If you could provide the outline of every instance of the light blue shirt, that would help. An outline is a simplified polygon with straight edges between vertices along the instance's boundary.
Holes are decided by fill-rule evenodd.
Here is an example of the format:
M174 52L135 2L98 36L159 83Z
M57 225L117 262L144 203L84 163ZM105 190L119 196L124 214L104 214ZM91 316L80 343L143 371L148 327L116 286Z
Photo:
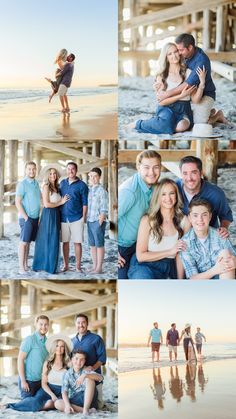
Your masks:
M98 221L99 217L99 215L104 214L106 217L108 213L108 196L107 192L104 187L100 184L89 187L88 202L88 208L87 221L92 222Z
M161 341L162 333L160 329L158 328L154 328L150 330L150 335L152 338L152 343L160 343Z
M27 215L31 218L36 219L39 217L40 211L40 197L41 197L39 185L37 181L37 180L26 177L22 181L18 183L16 190L16 196L20 196L22 199L21 203Z
M20 351L27 353L25 361L25 374L26 380L33 381L37 381L41 380L42 370L44 361L45 361L48 354L47 350L45 346L46 340L46 336L41 336L37 331L35 333L29 336L22 342L20 347Z
M122 183L119 189L118 200L118 245L126 247L131 247L137 240L138 229L142 216L146 213L149 208L150 201L152 195L153 187L149 187L142 179L138 172L136 174Z
M73 367L72 367L67 371L66 371L63 377L62 392L66 392L68 393L68 397L71 398L77 393L83 391L84 393L86 386L85 381L79 386L77 383L78 378L82 375L85 374L87 375L92 374L97 374L97 375L100 379L101 382L102 380L102 376L94 371L85 371L83 367L77 372L74 371Z

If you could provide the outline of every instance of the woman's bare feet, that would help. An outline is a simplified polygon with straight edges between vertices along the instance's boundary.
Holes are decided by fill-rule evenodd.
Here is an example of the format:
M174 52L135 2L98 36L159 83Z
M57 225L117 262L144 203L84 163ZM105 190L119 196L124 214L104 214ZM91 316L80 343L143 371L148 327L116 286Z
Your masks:
M217 122L219 122L225 124L229 124L229 122L225 117L222 110L215 111L217 110L213 109L212 108L208 122L209 124L213 124Z

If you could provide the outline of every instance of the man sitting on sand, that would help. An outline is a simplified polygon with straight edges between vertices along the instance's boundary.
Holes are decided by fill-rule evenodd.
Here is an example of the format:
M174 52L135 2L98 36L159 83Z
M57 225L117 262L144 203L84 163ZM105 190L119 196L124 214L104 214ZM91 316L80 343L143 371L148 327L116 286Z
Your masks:
M204 339L206 343L206 337L201 332L201 331L200 327L197 327L197 333L195 335L195 340L197 352L199 356L199 359L201 359L202 353L202 345L203 339Z
M201 199L193 199L189 206L189 218L192 228L181 239L187 243L187 251L180 251L180 257L184 266L187 279L235 279L236 256L236 252L231 243L228 239L221 238L216 229L209 226L212 215L212 211L210 203L208 201Z
M166 346L168 347L169 351L169 357L171 363L172 361L172 352L174 352L175 357L175 361L177 361L177 347L179 344L179 333L176 329L176 324L174 323L171 324L171 328L172 329L168 330L166 338Z
M158 324L159 323L155 322L153 323L154 327L150 332L147 345L149 348L150 340L151 342L152 358L152 362L155 362L155 351L157 355L157 357L156 362L159 362L160 346L163 342L162 333L160 329L158 328Z

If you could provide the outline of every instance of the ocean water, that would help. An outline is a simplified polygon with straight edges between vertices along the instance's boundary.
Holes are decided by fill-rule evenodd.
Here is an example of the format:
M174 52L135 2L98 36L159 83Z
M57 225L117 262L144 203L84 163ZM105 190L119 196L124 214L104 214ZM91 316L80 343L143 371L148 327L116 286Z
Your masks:
M42 98L48 98L50 90L50 85L48 85L48 88L42 89L0 89L0 103L4 103L25 102L30 102L39 100ZM94 88L72 88L68 91L70 96L91 96L96 95L107 94L112 93L116 91L116 87L98 87Z
M139 346L141 347L119 347L119 372L124 372L133 371L152 368L153 366L151 358L151 348L149 347ZM203 361L211 361L229 359L236 359L236 343L218 344L212 344L204 343L202 351ZM169 365L169 357L168 348L164 345L162 345L160 351L160 362L158 365L155 361L155 366L165 366ZM185 363L185 358L182 343L178 348L178 364Z

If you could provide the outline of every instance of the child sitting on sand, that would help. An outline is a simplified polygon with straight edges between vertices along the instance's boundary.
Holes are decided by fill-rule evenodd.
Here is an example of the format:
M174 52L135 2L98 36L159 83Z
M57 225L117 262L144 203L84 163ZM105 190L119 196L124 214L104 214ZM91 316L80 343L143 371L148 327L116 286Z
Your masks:
M217 230L209 226L212 214L211 204L207 201L203 199L193 199L189 206L189 219L192 227L181 239L187 243L187 250L180 252L180 257L184 266L187 279L235 279L236 256L236 252L229 239L223 239L219 234Z
M53 81L49 78L45 77L46 80L50 83L53 90L50 96L49 97L49 103L50 103L53 97L57 92L62 78L61 74L61 70L63 69L66 62L67 62L67 58L68 52L66 49L62 49L58 54L55 60L54 64L57 64L59 68L56 69L55 76L56 81Z
M97 392L95 384L96 381L101 382L103 378L102 376L94 371L87 370L85 366L86 358L86 353L80 350L75 350L72 354L72 367L64 374L62 388L62 399L55 400L55 408L67 414L80 412L85 415L90 413L97 408Z

